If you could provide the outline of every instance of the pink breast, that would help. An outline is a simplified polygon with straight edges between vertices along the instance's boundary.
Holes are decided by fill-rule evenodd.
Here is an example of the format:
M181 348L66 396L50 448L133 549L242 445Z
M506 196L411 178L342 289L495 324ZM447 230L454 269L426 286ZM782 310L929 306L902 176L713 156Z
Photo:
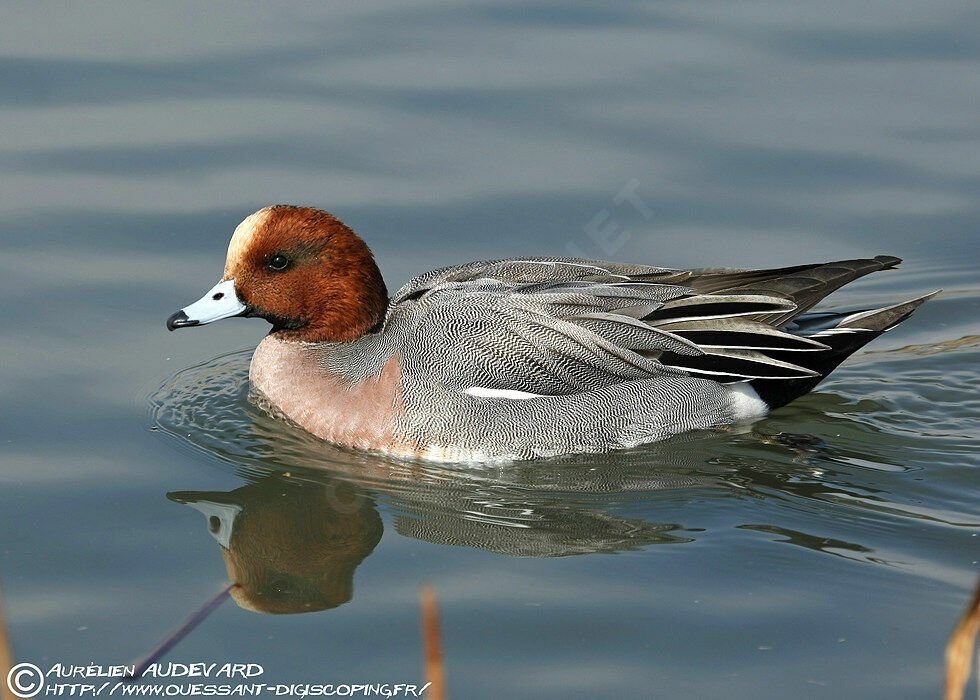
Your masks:
M413 456L418 452L417 446L410 444L405 435L405 408L402 390L399 356L395 355L387 362L380 373L350 385L345 379L322 368L318 360L316 346L308 343L281 340L269 335L257 347L250 365L250 379L252 386L263 394L287 417L317 437L335 443L363 449Z

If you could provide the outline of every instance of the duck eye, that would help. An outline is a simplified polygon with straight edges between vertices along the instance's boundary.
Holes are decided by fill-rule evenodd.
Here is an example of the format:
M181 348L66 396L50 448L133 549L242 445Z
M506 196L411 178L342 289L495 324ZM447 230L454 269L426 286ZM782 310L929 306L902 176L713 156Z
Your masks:
M289 264L289 260L287 256L280 253L278 253L271 256L268 261L267 266L269 270L280 272L285 270Z

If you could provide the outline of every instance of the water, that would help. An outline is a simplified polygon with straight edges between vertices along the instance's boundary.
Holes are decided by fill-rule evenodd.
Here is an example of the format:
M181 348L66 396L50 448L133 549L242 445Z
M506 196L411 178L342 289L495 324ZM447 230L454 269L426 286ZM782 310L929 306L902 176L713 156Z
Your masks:
M173 661L261 662L266 682L419 682L418 589L429 582L438 594L452 697L935 697L945 641L978 576L980 518L976 451L980 346L977 227L980 217L980 15L968 2L811 3L797 2L663 3L615 6L481 3L279 4L274 8L168 4L9 5L0 24L0 284L6 320L0 338L0 567L6 623L16 658L37 663L123 663L147 650L234 573L247 582L240 606L227 603L167 657ZM838 370L817 392L748 428L698 433L623 454L480 469L409 465L328 448L269 418L247 400L246 366L264 324L240 319L168 335L162 321L216 281L231 230L247 213L272 202L313 204L333 211L367 238L392 289L422 270L469 260L526 254L577 254L662 265L768 266L885 253L905 257L902 269L863 280L834 295L828 309L897 301L942 287L946 292ZM234 545L225 564L219 541Z

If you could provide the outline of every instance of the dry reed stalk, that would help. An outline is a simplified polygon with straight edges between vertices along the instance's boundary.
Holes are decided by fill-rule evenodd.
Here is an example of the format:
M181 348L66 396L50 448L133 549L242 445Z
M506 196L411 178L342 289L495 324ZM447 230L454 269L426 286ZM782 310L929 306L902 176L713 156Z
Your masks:
M427 683L431 683L426 693L429 700L446 700L445 675L436 595L431 586L423 586L420 593L422 633L425 659L425 678Z
M14 664L14 660L12 650L7 633L5 624L2 591L0 589L0 697L4 700L16 700L9 688L7 682L7 677Z
M128 681L138 681L148 668L177 644L198 625L229 596L231 591L237 584L229 582L213 597L191 615L188 619L172 632L158 645L140 659L133 663L134 672L123 677Z
M967 683L969 679L977 634L980 630L980 584L979 582L969 606L959 621L951 636L946 649L945 659L946 663L946 678L944 696L944 700L961 700ZM977 666L980 668L980 659Z

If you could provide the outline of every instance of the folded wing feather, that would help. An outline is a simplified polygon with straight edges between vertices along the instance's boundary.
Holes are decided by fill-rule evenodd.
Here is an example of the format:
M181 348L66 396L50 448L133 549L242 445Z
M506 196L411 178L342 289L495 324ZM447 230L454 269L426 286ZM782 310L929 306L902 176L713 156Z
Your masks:
M572 393L627 380L679 372L723 382L738 382L753 379L795 379L815 376L814 371L786 360L786 351L802 353L827 350L826 344L781 329L832 291L866 273L895 265L897 258L880 258L767 270L678 270L577 259L541 258L479 262L433 271L406 284L393 297L388 316L415 317L420 337L436 352L463 345L478 376L444 378L470 386L545 394Z

